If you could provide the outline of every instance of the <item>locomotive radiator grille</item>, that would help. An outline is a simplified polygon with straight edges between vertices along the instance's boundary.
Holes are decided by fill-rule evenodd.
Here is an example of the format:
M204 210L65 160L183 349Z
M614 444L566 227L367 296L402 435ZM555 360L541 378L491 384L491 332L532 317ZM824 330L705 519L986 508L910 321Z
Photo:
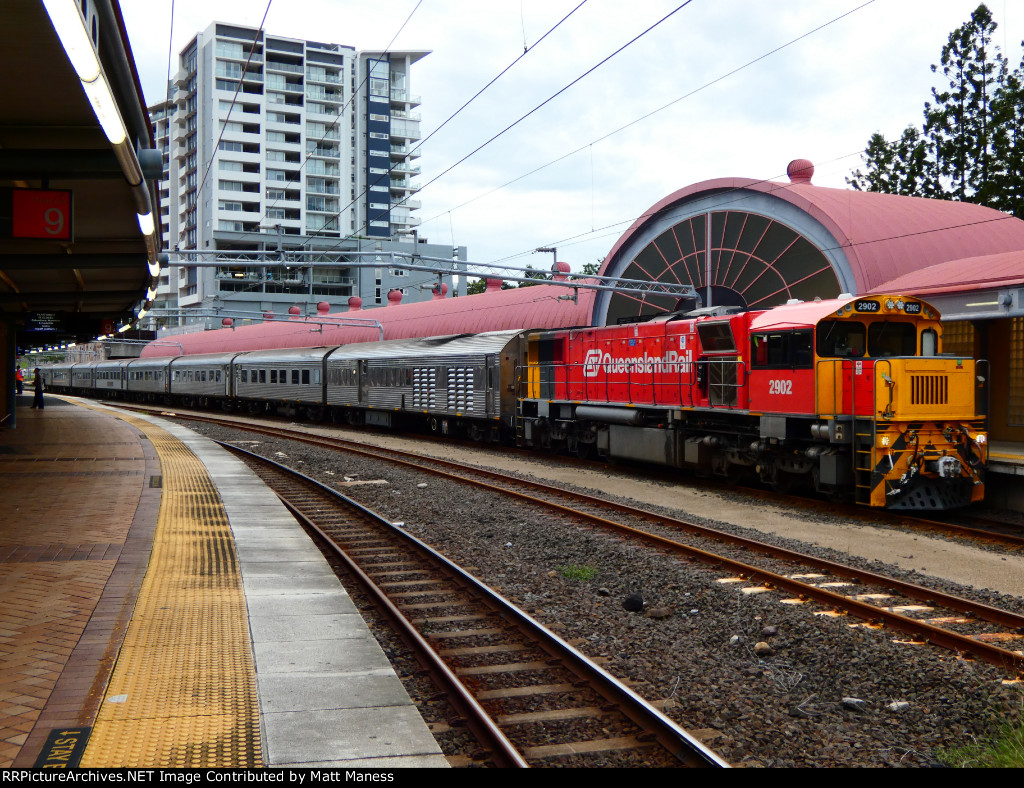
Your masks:
M949 378L945 375L910 375L911 391L911 405L947 405L949 401Z

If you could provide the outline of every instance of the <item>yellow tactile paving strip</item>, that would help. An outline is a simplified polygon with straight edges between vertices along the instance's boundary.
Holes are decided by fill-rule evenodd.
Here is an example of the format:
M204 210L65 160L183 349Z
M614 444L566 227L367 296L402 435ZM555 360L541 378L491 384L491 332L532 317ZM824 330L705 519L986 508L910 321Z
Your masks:
M162 463L163 493L149 569L81 765L85 767L253 767L262 765L257 692L246 608L230 529L218 494L204 466L181 443L162 430L139 420L126 418L148 435Z

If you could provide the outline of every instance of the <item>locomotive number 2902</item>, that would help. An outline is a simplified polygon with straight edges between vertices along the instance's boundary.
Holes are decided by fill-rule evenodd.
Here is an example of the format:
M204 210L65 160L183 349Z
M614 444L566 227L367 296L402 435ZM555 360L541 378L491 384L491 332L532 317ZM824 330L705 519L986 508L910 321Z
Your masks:
M784 379L771 379L769 382L769 393L773 395L788 395L793 393L793 381Z

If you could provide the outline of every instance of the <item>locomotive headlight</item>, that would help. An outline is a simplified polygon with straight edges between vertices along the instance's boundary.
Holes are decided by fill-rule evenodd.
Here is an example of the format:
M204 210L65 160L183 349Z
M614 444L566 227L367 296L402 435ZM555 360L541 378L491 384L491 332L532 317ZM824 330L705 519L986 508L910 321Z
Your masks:
M902 299L896 301L896 308L901 311L903 310L905 305Z
M884 447L888 447L890 444L890 438L887 436L883 436L881 439L881 445Z
M985 433L977 435L974 441L978 444L983 444L987 442L987 437Z
M886 308L890 310L894 309L895 305L895 303L892 299L888 299L885 304Z

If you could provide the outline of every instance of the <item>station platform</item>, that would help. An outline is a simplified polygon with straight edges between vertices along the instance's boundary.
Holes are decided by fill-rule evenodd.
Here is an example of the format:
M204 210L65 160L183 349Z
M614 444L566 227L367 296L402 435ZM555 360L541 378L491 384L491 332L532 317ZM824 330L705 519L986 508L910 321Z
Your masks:
M45 410L31 410L31 396L18 397L17 428L0 432L0 681L0 768L46 766L181 768L256 767L372 768L443 767L448 764L397 676L323 557L268 488L243 464L210 441L167 421L113 412L100 406L47 396Z
M1024 475L1024 443L1005 441L991 441L989 445L989 460L986 481L986 505L990 508L1024 513L1024 486L1021 482Z

